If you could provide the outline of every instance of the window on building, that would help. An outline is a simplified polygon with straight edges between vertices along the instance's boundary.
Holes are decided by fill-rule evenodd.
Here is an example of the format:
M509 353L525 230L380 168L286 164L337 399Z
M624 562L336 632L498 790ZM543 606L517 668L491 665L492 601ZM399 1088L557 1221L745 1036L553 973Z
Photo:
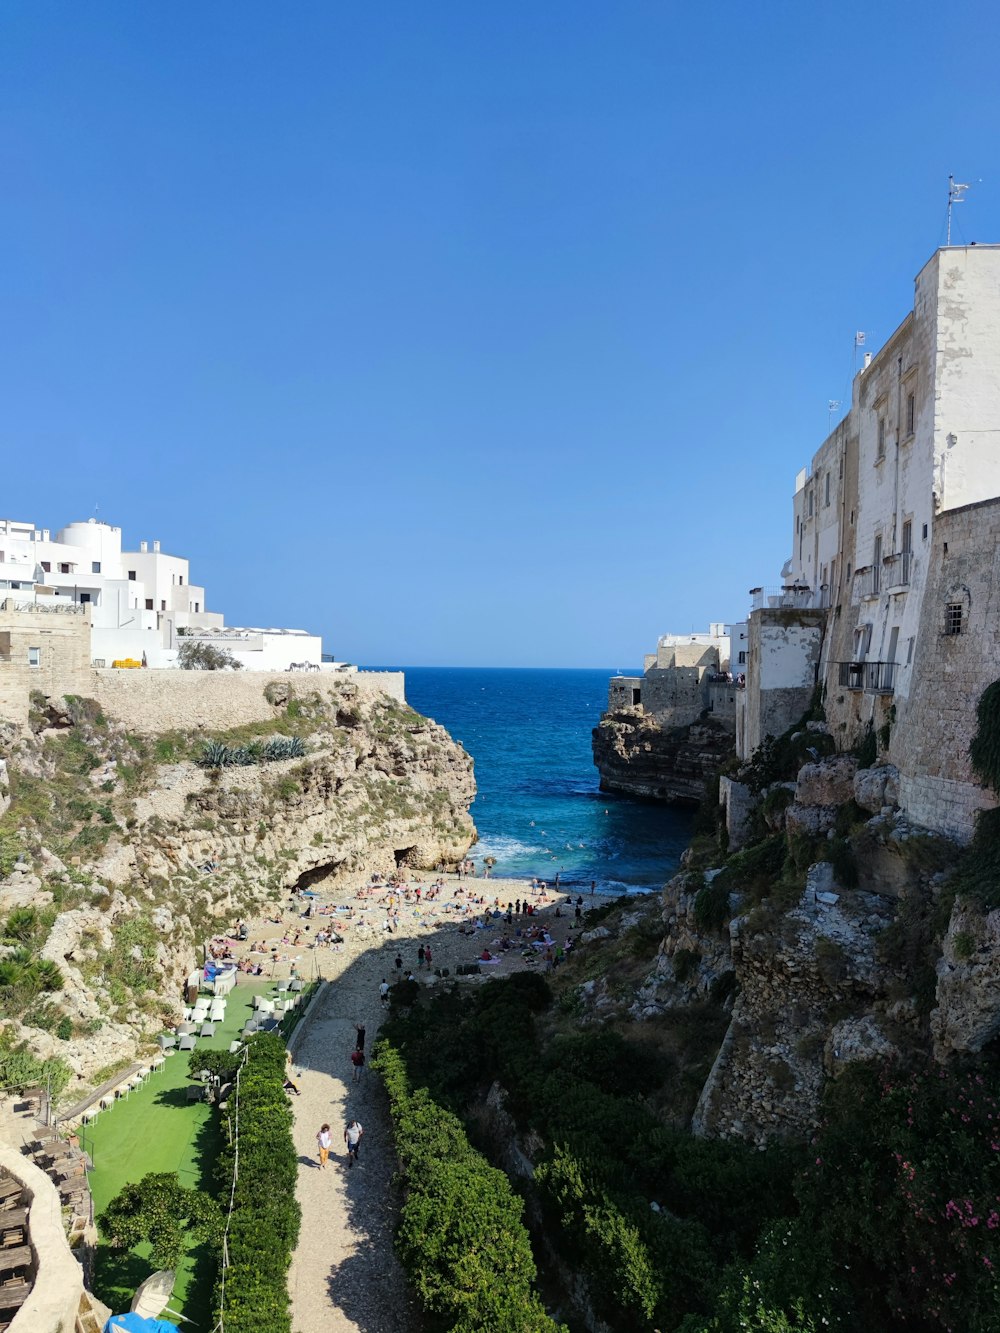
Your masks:
M915 395L911 393L907 396L906 409L906 433L908 437L914 435L915 425Z
M948 636L955 636L961 634L963 626L963 614L964 608L962 602L947 604L946 609L944 634Z
M746 651L740 651L738 655L738 663L741 665L745 665L746 661Z
M129 570L127 576L129 581L136 581L136 570Z
M885 455L886 425L886 420L884 416L880 416L878 420L877 433L877 450L876 461L882 460Z
M825 507L829 507L831 502L830 472L828 472L825 477L824 482L824 501Z
M145 601L145 609L151 612L154 608L154 604L152 598L146 598Z
M846 568L846 578L849 582L851 578L852 572L852 567L851 562L848 562Z
M200 613L200 603L195 601L194 605L194 609L195 613Z
M51 572L51 561L42 561L41 566L44 572L49 573Z
M912 663L914 644L915 641L914 636L909 636L907 643L907 650L906 665L910 665Z
M166 602L165 600L161 600L161 611L165 612L166 608Z
M33 647L29 646L28 651L28 663L29 667L40 667L41 652L40 647Z
M71 572L71 567L69 563L63 562L59 564L59 573L67 574Z
M922 525L922 539L926 540L928 536L928 526L926 523Z
M814 510L814 497L811 489L808 495L808 514L810 518L813 516Z
M92 561L91 568L92 566L92 573L98 574L101 573L101 561Z
M875 539L873 550L873 559L871 575L871 589L874 594L880 592L880 585L882 568L882 537L880 533Z
M89 604L92 600L92 596L90 592L81 592L79 595L79 602L82 604Z
M182 587L184 584L184 575L178 575L178 584Z

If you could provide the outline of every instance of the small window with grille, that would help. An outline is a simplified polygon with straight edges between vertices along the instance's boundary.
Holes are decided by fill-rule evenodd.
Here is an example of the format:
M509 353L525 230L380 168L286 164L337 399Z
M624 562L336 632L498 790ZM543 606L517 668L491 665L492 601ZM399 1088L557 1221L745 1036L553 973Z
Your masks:
M944 634L950 636L955 636L962 633L964 604L960 603L949 603L946 606Z

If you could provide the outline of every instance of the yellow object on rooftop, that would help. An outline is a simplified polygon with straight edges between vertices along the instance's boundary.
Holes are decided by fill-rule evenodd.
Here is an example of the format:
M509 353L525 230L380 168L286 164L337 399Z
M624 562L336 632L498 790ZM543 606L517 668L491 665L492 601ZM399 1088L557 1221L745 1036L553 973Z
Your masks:
M143 662L130 658L114 660L112 663L112 668L141 668Z

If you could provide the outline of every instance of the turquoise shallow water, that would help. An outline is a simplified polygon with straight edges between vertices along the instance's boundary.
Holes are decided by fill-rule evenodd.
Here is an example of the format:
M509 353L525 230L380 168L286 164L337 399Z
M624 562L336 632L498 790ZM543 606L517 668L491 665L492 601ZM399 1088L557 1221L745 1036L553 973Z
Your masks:
M474 756L478 793L472 812L481 839L472 852L478 863L490 853L497 858L496 875L536 875L551 881L559 870L562 883L589 889L592 879L603 893L659 888L670 876L690 838L691 812L600 792L591 753L591 732L605 706L610 670L406 668L408 703L440 723Z

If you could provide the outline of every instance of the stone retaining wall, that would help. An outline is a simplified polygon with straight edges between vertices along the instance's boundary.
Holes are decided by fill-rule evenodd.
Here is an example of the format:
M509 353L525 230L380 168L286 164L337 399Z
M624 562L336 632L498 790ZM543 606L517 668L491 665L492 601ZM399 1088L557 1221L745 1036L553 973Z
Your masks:
M108 668L93 670L92 695L108 715L123 723L131 731L156 735L167 730L200 728L218 731L273 718L276 710L264 695L268 684L286 686L291 695L307 696L314 693L341 697L345 687L353 687L368 697L386 695L405 703L403 672L365 672L349 674L286 672L274 673L241 671L199 672L170 669L118 670Z
M83 1289L83 1271L69 1247L64 1231L58 1191L43 1171L13 1147L0 1147L0 1166L21 1183L30 1198L30 1243L36 1259L36 1275L32 1291L10 1324L10 1333L66 1333L74 1328Z

